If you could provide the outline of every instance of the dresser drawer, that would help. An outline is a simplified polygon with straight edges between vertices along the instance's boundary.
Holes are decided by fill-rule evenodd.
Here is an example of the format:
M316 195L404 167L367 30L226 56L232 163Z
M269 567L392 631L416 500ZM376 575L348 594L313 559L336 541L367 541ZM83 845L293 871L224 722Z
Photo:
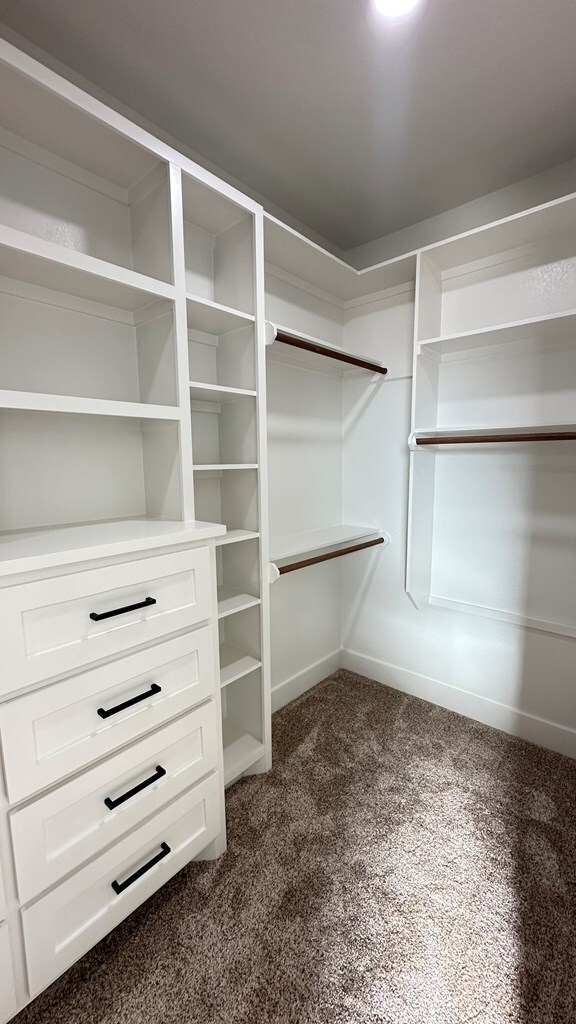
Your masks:
M12 965L9 941L8 930L6 923L0 926L0 1024L5 1024L16 1012L17 1007L12 970Z
M22 912L27 965L31 994L35 995L111 930L216 837L220 828L221 778L215 773L160 812L135 831Z
M206 546L179 552L95 569L0 590L0 617L3 651L3 670L0 679L0 692L7 693L31 684L73 671L94 661L112 656L133 647L194 625L210 617L212 610L211 554Z
M0 706L0 732L3 751L6 782L10 802L14 803L52 784L163 724L212 695L216 685L212 628L205 626L193 632L28 694Z
M118 840L218 766L218 747L217 708L211 701L88 771L10 815L20 902L25 903Z

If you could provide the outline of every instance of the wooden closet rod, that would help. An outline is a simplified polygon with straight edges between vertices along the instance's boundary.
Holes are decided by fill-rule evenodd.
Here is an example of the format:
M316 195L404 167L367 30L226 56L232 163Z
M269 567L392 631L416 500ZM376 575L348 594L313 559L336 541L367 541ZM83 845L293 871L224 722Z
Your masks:
M369 370L375 373L386 375L388 371L387 368L378 363L363 359L343 351L341 352L332 348L278 331L275 337L275 341L297 348L312 352L319 355L340 361Z
M567 431L562 432L510 434L498 433L491 433L471 435L441 435L434 437L428 437L416 438L416 446L447 444L472 444L552 441L576 441L576 431Z
M278 573L281 575L307 567L316 564L378 545L383 544L385 539L384 537L379 537L368 541L335 551L322 554L300 561L278 567Z

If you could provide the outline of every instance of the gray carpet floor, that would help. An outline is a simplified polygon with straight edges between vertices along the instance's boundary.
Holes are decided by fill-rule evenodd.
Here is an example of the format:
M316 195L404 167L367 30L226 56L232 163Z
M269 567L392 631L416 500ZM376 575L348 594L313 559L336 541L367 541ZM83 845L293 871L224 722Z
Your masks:
M190 865L17 1018L19 1024L469 1024L572 1024L576 1021L576 763L342 670L274 717L274 770L268 775L240 781L227 793L229 851L219 862Z

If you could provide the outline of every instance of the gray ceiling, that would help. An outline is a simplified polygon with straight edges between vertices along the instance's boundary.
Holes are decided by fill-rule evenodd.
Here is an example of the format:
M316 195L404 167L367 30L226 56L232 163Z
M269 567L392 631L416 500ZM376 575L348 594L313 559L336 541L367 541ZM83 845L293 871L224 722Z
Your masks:
M576 155L576 0L423 0L418 16L391 23L375 17L367 0L0 0L0 20L16 31L341 248L348 249L505 186Z

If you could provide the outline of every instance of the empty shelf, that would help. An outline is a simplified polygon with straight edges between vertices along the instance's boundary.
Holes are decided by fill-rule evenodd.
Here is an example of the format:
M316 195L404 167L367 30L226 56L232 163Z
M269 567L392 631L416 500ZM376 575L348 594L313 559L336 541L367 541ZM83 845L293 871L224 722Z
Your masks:
M191 380L190 385L190 394L192 399L197 401L212 402L221 404L225 402L236 401L243 398L256 396L256 391L231 387L225 387L213 384L208 384Z
M224 526L194 521L184 522L141 518L130 520L126 519L39 530L0 533L0 576L7 576L32 569L45 569L86 560L164 547L175 543L185 543L205 540L224 530Z
M23 281L69 295L94 301L125 310L134 311L159 297L173 299L175 291L173 286L119 266L8 227L2 226L0 230L0 275Z
M373 527L341 525L284 536L270 540L270 560L277 563L309 557L334 550L338 547L347 546L377 537L379 533L378 529Z
M63 395L54 395L32 392L0 390L0 408L5 409L106 416L127 417L142 419L180 420L180 409L175 406L161 406L143 403L79 397Z
M547 344L566 337L573 339L576 328L576 311L572 310L544 317L527 319L466 332L426 339L420 342L421 353L436 352L441 355L469 351L521 342L527 342Z
M234 470L255 470L259 468L257 463L227 463L223 464L194 464L194 472L220 472Z
M261 661L254 657L246 654L239 649L225 643L220 645L220 683L222 687L226 686L248 674L261 666Z
M259 538L259 533L257 532L244 529L228 529L225 535L217 538L216 541L217 546L257 539Z
M265 753L264 745L252 735L246 731L232 719L225 717L222 724L223 730L224 764L225 785L229 785L255 764Z
M249 326L254 323L254 316L239 311L213 301L188 295L186 299L188 322L188 329L196 330L218 336L239 328Z
M218 586L218 617L223 618L235 613L260 604L259 598L247 593L235 590L231 588L223 586Z

